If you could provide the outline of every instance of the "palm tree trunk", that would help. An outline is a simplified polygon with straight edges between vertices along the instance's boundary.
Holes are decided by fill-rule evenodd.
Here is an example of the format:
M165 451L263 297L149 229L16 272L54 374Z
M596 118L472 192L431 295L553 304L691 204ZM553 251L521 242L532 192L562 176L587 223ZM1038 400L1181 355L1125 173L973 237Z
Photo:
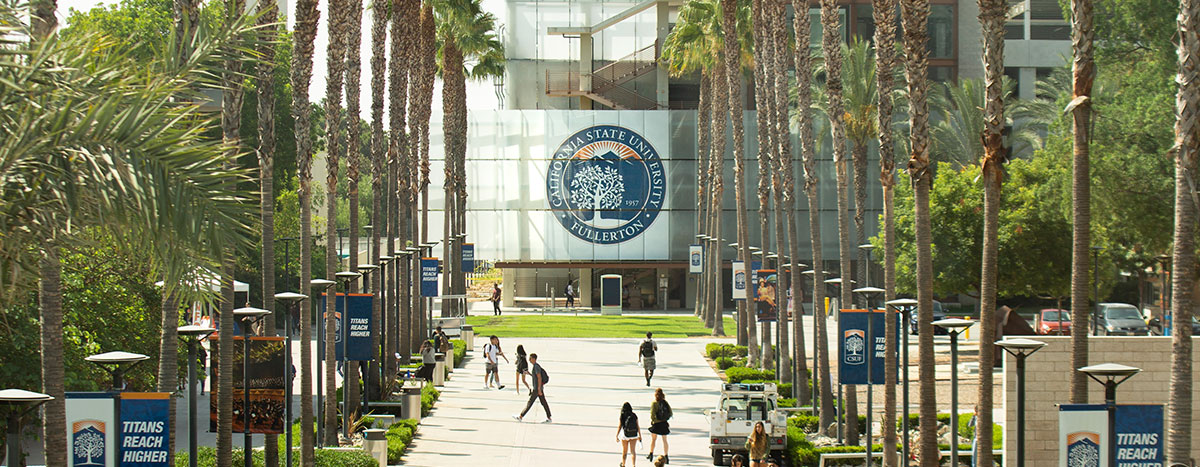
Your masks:
M221 305L220 334L223 340L220 350L219 378L218 437L217 441L218 465L222 467L229 467L232 457L232 428L233 350L234 292L233 288L234 274L233 258L230 254L223 258L221 283L224 300ZM224 90L221 123L223 139L228 146L231 161L240 149L240 129L243 94L240 74L242 67L238 61L228 60L225 65L227 71L223 77ZM232 21L244 13L244 0L233 0L226 3L225 15L228 21Z
M835 165L839 240L839 257L841 280L839 304L840 309L853 307L852 292L854 288L847 200L848 177L845 150L844 108L842 103L841 58L842 37L840 33L840 18L835 0L821 0L822 46L825 59L826 83L828 102L828 113L832 134L833 160ZM848 386L845 394L846 420L846 440L849 445L856 445L858 441L857 424L857 408L856 387Z
M732 125L735 184L735 195L737 210L737 233L739 254L738 259L750 266L749 224L747 211L744 142L744 104L741 93L742 75L740 64L740 45L736 39L736 34L732 34L724 41L722 58L725 64L725 83L728 89L729 113ZM755 320L748 305L750 300L744 300L739 305L740 312L739 331L745 330L750 361L759 361L760 356L756 340ZM724 31L737 31L736 13L737 9L737 2L733 0L720 0L722 12L721 25Z
M362 0L347 0L344 5L347 9L345 37L347 44L345 59L345 85L347 141L346 147L348 192L349 227L348 240L348 271L358 271L359 241L359 191L361 148L360 113L361 73ZM377 369L374 364L361 363L357 361L349 361L350 375L348 387L348 406L352 408L360 407L362 397L369 388L378 383L377 378L369 378L373 374L377 374ZM358 382L362 364L372 368L362 386ZM353 286L350 291L361 292L359 286Z
M770 235L770 205L772 168L770 158L775 148L774 135L771 127L773 122L774 100L766 98L769 93L768 76L770 69L767 63L774 52L774 46L767 31L767 24L764 0L753 0L753 7L754 66L753 70L755 86L754 98L756 103L758 178L757 192L760 233L759 243L761 248L762 260L761 269L770 268L766 256L771 250ZM770 326L762 322L761 337L761 355L760 368L773 368L773 355L770 338ZM749 297L746 304L749 313L756 315L757 297ZM751 256L749 260L752 264L755 257ZM753 269L748 263L747 270Z
M790 129L787 115L787 53L786 28L784 21L786 6L782 0L767 0L769 24L767 30L774 48L767 81L769 85L767 100L773 102L771 126L774 144L772 192L775 209L775 230L774 235L776 250L781 260L777 262L777 292L776 301L778 309L776 327L779 344L776 354L782 374L776 376L781 382L790 383L794 381L790 356L787 300L789 285L786 279L798 271L785 271L782 259L786 257L791 264L799 260L784 248L788 245L784 221L791 218L791 207L787 208L787 217L784 213L785 209L783 180L791 168L791 152Z
M706 220L707 190L709 181L706 175L711 137L710 131L711 107L710 91L711 83L708 72L701 72L699 98L699 109L697 115L697 159L696 163L697 173L697 191L696 196L697 208L696 212L697 234L708 234L708 228ZM705 272L695 276L697 282L695 304L695 315L708 324L706 302L705 297L709 285L707 279L709 275ZM702 257L707 258L709 253L705 247ZM699 238L696 243L701 243Z
M867 243L865 224L865 212L867 208L867 170L868 148L864 139L861 143L855 142L852 147L852 158L854 193L854 214L855 236L854 251L856 255L858 268L854 276L856 281L854 288L870 284L869 275L870 267L866 255L866 250L856 247Z
M461 232L465 195L465 190L462 172L462 161L465 157L467 117L464 67L462 51L452 38L445 38L442 49L443 91L443 106L445 114L444 137L447 157L448 177L453 180L451 187L447 188L447 204L454 207L447 212L448 233L445 280L448 284L450 293L457 293L461 274L460 250L462 241L449 239ZM458 306L453 305L450 312L458 312Z
M408 40L411 35L409 28L410 19L406 15L407 10L403 0L391 0L391 43L388 86L389 90L389 127L388 182L386 187L388 222L388 255L395 257L396 240L400 234L399 212L400 204L398 189L402 147L406 146L406 136L405 107L407 96L406 92L409 64L407 57ZM399 323L401 333L396 336L395 349L400 354L401 363L407 364L411 356L410 343L411 322L408 314L401 311L400 276L406 274L407 268L401 263L389 278L388 294L389 300L387 313Z
M67 445L65 403L65 378L63 340L63 315L61 265L58 248L52 245L44 249L39 266L40 273L39 288L39 305L41 313L41 345L40 349L41 365L42 393L55 398L44 405L44 416L42 437L47 466L67 466ZM10 445L8 449L16 449Z
M1175 148L1176 180L1174 249L1172 263L1172 368L1169 389L1169 402L1167 452L1169 464L1187 464L1193 456L1191 446L1193 407L1192 331L1193 302L1196 268L1196 196L1193 188L1196 177L1197 159L1196 152L1200 142L1200 123L1198 111L1200 100L1198 61L1200 57L1200 4L1194 0L1182 0L1178 19L1180 32L1179 59L1180 68L1177 80L1180 84L1176 104L1176 144Z
M31 15L31 24L33 35L36 40L43 40L52 35L57 27L57 19L56 15L57 5L57 0L35 0L30 3Z
M979 18L983 32L985 80L984 155L981 162L984 188L984 218L980 296L981 336L996 336L996 305L998 262L998 221L1003 174L1004 151L1001 133L1004 127L1003 90L1003 69L1004 26L1006 15L1005 0L979 0ZM993 369L996 349L990 337L979 342L980 369L976 434L980 463L992 466L992 448Z
M178 338L179 314L178 297L171 289L167 281L171 279L164 276L164 283L162 300L161 335L159 347L159 362L157 378L158 383L157 388L160 392L175 393L178 389L178 357L179 345ZM171 423L175 423L175 413L176 401L174 397L168 399L169 419ZM175 430L171 430L168 441L169 452L172 453L172 462L175 451Z
M937 424L936 386L934 368L932 312L932 286L931 235L929 201L932 174L929 169L928 76L928 60L927 41L929 6L929 0L901 0L901 8L904 36L906 79L908 84L911 152L908 169L914 188L915 233L917 252L916 276L918 308L920 404L920 443L918 449L921 467L935 467L939 464L936 434Z
M713 330L711 335L720 337L725 335L723 320L723 270L722 252L724 247L721 236L724 184L724 161L727 144L726 120L730 103L727 97L728 87L725 83L724 69L725 63L717 61L711 73L712 125L711 124L712 140L708 178L711 182L710 192L711 198L709 225L712 239L709 243L710 304L709 326ZM742 334L740 325L737 334Z
M384 266L381 262L381 234L386 231L386 227L382 210L386 204L383 199L386 150L383 125L386 85L387 24L389 12L389 2L380 1L372 3L372 55L370 60L372 97L371 110L371 137L372 225L372 262L382 268L371 277L371 291L378 297L374 300L372 312L374 321L382 329L373 333L373 348L379 349L381 332L387 335L388 339L383 339L383 350L380 358L383 363L383 372L389 382L396 372L394 354L394 349L390 317L384 313L381 301L385 296L382 286L385 273ZM391 271L400 264L398 260L386 268Z
M893 103L891 97L893 86L896 0L873 0L873 18L875 26L877 98L877 128L879 132L880 178L883 196L884 278L885 302L895 298L895 237L893 203L895 180L894 154L892 134ZM885 306L885 356L884 414L883 427L897 427L897 413L896 391L898 368L898 350L895 308ZM894 467L908 463L898 460L896 429L883 429L883 467Z
M1090 231L1090 161L1089 148L1091 117L1091 94L1095 72L1093 57L1093 20L1094 12L1091 0L1072 0L1073 93L1075 97L1072 113L1074 143L1072 179L1072 223L1071 317L1073 322L1071 369L1089 366L1088 339L1091 328L1091 308L1088 301L1091 236ZM1088 399L1088 378L1083 372L1072 372L1070 399L1071 403L1086 403Z
M826 322L822 244L820 232L820 212L818 198L817 154L813 144L814 140L811 109L812 105L811 81L812 75L812 53L807 40L802 42L794 50L799 138L803 160L803 168L805 179L804 187L808 204L812 258L813 282L812 303L816 353L813 357L816 370L817 387L820 397L820 430L827 435L834 420L834 414ZM810 31L809 2L802 0L792 0L793 11L802 13L793 15L793 31Z
M274 90L274 76L275 50L273 44L276 38L277 5L272 2L261 2L258 7L263 46L263 51L268 59L259 64L257 85L259 146L257 151L259 162L259 178L261 194L260 210L261 220L261 267L263 292L262 308L275 312L275 278L273 160L275 151ZM270 467L279 465L278 436L265 436L265 462ZM276 326L274 313L265 316L265 335L275 335Z
M311 194L312 172L311 106L308 100L309 85L311 81L314 42L319 14L316 0L298 0L296 4L295 32L293 38L293 60L291 81L293 97L292 111L295 117L295 131L299 185L298 195L300 206L300 293L309 297L309 301L300 303L300 326L301 445L301 466L310 467L315 464L314 449L315 443L313 397L313 376L312 371L313 351L311 343L313 339L311 305L318 298L311 295L312 263L312 227Z
M340 266L340 259L337 254L339 240L336 226L338 190L337 186L341 146L341 107L346 51L347 3L340 0L331 0L327 9L330 15L328 26L329 41L327 49L327 68L328 72L325 107L327 148L326 210L326 278L334 278ZM337 300L336 293L326 295L326 315L325 378L329 396L326 400L325 410L326 444L330 446L338 446L338 411L336 393L336 342L337 317L335 313ZM348 395L349 382L355 379L352 365L348 363L343 368L345 385L344 394ZM342 417L351 417L350 413L343 413ZM336 285L328 290L336 292Z

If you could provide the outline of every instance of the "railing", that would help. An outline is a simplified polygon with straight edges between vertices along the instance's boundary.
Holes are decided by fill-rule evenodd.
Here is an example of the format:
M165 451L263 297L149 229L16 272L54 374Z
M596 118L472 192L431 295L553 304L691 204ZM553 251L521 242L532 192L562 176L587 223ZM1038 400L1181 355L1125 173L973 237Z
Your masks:
M612 87L616 87L645 74L656 67L659 54L659 44L657 40L655 43L634 52L613 62L593 70L593 92L602 93Z
M633 91L618 85L614 85L609 81L601 77L593 76L593 91L580 90L580 76L578 72L565 71L553 72L546 70L545 75L545 91L547 95L562 97L586 97L614 109L623 110L648 110L660 108L655 100L644 97ZM600 93L594 90L602 86L606 90Z
M578 72L565 71L559 72L552 72L548 70L545 73L545 91L547 95L562 96L567 96L580 95L580 76Z

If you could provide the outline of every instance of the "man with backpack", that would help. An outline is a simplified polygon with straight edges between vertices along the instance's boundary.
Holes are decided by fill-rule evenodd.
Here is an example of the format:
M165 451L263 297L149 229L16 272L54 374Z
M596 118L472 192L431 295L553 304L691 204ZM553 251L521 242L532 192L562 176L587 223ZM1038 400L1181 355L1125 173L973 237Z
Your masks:
M493 303L494 311L493 309L494 316L499 316L502 314L500 306L501 298L501 290L498 283L494 283L494 287L492 295L489 300Z
M640 344L638 357L644 369L644 373L647 387L651 386L651 379L656 367L655 356L657 349L657 345L652 339L652 332L647 332L645 340Z
M529 361L532 365L531 372L533 376L534 384L527 404L523 411L518 415L513 415L513 418L520 422L533 406L535 400L539 400L546 413L546 419L542 423L552 423L551 411L544 394L544 387L549 379L548 374L538 363L538 357L536 353L529 354Z

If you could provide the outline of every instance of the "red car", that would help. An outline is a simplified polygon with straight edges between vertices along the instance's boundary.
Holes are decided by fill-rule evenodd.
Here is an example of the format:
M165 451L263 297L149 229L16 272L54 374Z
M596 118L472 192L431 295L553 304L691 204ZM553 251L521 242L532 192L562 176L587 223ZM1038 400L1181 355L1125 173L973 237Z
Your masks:
M1043 335L1070 335L1070 311L1057 309L1042 309L1035 318L1035 329L1038 334Z

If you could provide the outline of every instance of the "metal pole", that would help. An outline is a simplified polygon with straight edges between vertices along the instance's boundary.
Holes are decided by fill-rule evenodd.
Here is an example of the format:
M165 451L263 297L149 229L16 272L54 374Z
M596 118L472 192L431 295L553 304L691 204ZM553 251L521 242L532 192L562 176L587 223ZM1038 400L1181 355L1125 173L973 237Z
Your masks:
M348 387L351 383L351 379L357 379L357 375L351 375L349 370L348 341L348 329L349 325L348 312L348 297L350 281L345 281L343 287L344 291L342 300L343 304L342 308L341 325L341 338L343 378L342 386L343 388L341 405L343 422L342 427L342 433L348 439L350 439L349 425L348 394L349 392Z
M1108 431L1109 435L1108 446L1108 466L1117 466L1117 436L1115 426L1116 403L1115 403L1117 380L1110 379L1105 382L1105 401L1107 413Z
M22 455L20 433L21 429L20 424L21 412L15 408L8 414L7 447L8 455L7 466L18 466L22 465L21 460Z
M868 340L866 361L867 367L867 412L865 432L866 436L866 467L872 467L873 463L872 442L872 424L873 416L872 409L873 397L872 378L873 380L872 362L874 358L876 341L873 332L873 327L874 313L870 306L869 298L866 302L867 314L867 332Z
M1093 260L1092 264L1093 268L1094 298L1095 302L1093 308L1092 333L1093 337L1098 335L1098 327L1097 323L1100 311L1099 304L1099 299L1098 266L1098 248L1093 247ZM1141 311L1139 308L1139 314Z
M252 466L252 437L250 427L250 365L249 358L250 336L252 324L250 319L245 319L243 327L243 407L243 426L244 466Z
M316 392L317 402L316 406L317 434L315 442L318 449L324 447L324 420L323 416L324 408L324 387L323 382L324 378L323 367L324 356L325 326L326 321L324 316L321 316L318 322L322 323L317 334L316 383ZM315 312L316 305L316 300L311 305ZM323 297L318 299L321 303L325 303Z
M843 385L839 383L837 386L838 397L836 413L837 417L837 437L838 445L844 445L843 418L844 409L843 396Z
M902 428L903 433L902 450L904 458L901 465L907 465L910 453L909 412L909 346L908 342L909 334L908 330L911 308L906 306L902 316L904 320L902 334L903 347L902 351L904 360L902 396L903 411Z
M951 439L951 465L956 466L960 465L958 461L958 381L957 373L958 357L957 343L959 331L955 330L950 332L951 346L951 380L952 384L950 429Z
M292 370L293 366L292 361L292 319L289 315L285 327L286 340L285 343L285 370L286 374L285 393L285 414L286 434L285 438L286 446L286 466L292 467L293 426L292 403L293 394L292 389ZM300 304L298 300L295 304L297 311Z
M197 339L188 339L188 415L189 467L197 467L197 447L196 416L197 409L196 392L196 383L197 379L196 368L196 353ZM10 465L18 465L12 463L10 459Z
M1016 355L1017 373L1017 432L1018 436L1017 441L1017 467L1025 467L1025 366L1026 354L1022 352Z

